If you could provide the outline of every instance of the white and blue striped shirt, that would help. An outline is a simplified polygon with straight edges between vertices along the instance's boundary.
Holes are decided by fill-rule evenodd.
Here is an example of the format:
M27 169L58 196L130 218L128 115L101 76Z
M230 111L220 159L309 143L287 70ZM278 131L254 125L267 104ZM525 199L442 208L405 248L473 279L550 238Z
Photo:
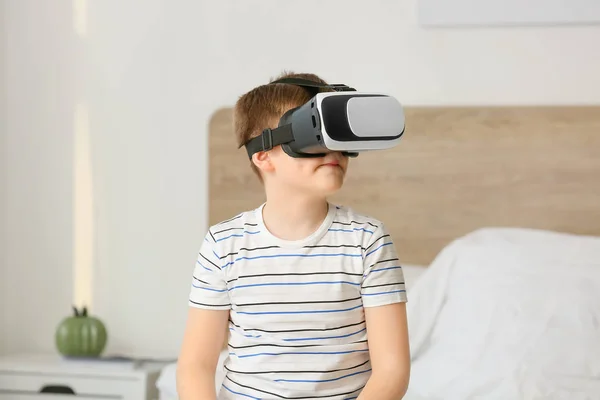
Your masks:
M307 238L296 241L286 241L273 236L265 227L262 217L262 206L210 227L202 245L194 272L189 304L194 307L230 311L229 356L225 363L227 373L218 399L356 399L371 373L364 308L406 301L403 273L392 240L381 221L355 213L352 209L331 205L327 216L319 228Z

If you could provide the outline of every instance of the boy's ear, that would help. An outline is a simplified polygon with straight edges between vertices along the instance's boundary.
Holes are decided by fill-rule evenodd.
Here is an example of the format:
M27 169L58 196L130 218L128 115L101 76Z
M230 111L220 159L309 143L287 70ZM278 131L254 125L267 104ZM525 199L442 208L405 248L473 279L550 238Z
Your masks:
M265 173L274 172L275 168L273 164L273 161L268 151L261 151L252 155L252 160L258 169Z

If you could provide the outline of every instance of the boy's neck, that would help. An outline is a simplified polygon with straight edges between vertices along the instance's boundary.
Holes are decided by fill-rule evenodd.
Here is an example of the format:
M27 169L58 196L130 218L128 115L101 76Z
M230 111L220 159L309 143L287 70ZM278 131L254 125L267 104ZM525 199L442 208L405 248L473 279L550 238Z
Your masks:
M309 236L317 230L323 222L327 215L329 206L327 199L300 195L296 193L292 194L283 192L267 193L267 200L263 210L263 220L266 227L272 235L284 240L300 240Z

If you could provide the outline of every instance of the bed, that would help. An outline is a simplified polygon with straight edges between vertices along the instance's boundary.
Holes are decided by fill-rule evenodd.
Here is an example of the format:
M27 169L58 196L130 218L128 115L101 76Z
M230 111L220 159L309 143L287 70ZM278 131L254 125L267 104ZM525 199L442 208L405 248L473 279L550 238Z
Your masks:
M407 129L402 143L393 150L362 154L352 161L345 187L332 201L350 206L385 222L404 261L407 278L412 370L407 400L468 399L600 399L600 156L600 107L407 107ZM228 107L216 111L209 125L209 196L210 224L215 223L264 201L260 184L253 176L243 150L236 150L232 128L232 110ZM158 381L164 400L174 397L174 366L168 366Z

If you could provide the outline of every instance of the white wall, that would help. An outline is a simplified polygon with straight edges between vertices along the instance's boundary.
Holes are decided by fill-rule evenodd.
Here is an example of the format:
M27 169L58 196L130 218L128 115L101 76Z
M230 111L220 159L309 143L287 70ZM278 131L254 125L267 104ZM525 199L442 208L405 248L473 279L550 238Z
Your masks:
M202 131L207 121L200 104L207 94L201 87L205 54L199 44L189 47L192 43L180 30L178 13L202 14L200 8L192 2L185 8L178 9L173 3L161 0L145 0L143 11L135 1L113 0L89 3L89 33L85 40L88 49L85 69L93 158L97 234L96 266L93 291L94 309L105 321L111 336L108 351L155 357L171 357L176 355L184 321L190 277L205 226L205 139ZM188 33L200 42L197 20Z
M6 353L7 345L6 341L7 331L7 325L4 304L7 302L5 298L7 277L6 276L7 269L5 265L6 237L6 219L5 215L6 203L6 143L5 145L6 137L6 111L5 74L5 67L6 63L5 56L5 19L4 4L5 0L0 0L0 354Z
M75 102L88 108L92 156L95 219L93 310L109 325L110 351L158 357L175 356L183 327L190 273L206 226L206 127L211 114L219 107L233 104L238 95L285 69L314 72L331 81L347 83L361 89L391 92L407 104L600 104L600 52L600 27L421 30L416 24L416 0L403 2L342 0L323 1L307 0L301 5L273 0L258 2L181 1L151 0L110 0L88 3L88 34L74 51L67 21L70 11L66 6L42 6L43 13L33 13L35 0L7 0L9 5L9 126L9 229L20 232L9 239L8 265L18 284L9 294L12 303L24 299L20 313L9 312L11 349L51 349L50 330L71 299L71 207L72 111ZM320 28L309 28L309 20L317 23ZM65 73L75 67L73 78ZM48 102L55 104L49 113Z
M5 21L6 45L4 54L6 62L6 172L6 225L8 234L5 243L5 260L1 267L7 276L3 306L6 318L6 345L9 352L52 348L54 329L61 317L70 312L71 236L71 158L73 128L74 70L73 45L68 2L5 0Z

